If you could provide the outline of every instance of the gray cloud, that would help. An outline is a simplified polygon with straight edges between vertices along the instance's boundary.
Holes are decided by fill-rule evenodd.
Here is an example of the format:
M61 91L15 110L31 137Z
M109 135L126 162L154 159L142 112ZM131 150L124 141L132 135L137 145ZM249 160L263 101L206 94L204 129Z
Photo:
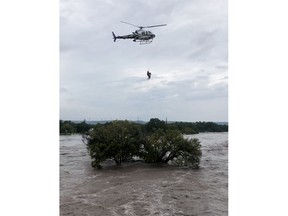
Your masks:
M153 117L192 121L197 120L227 121L228 92L228 67L227 60L228 56L227 15L227 0L216 1L210 0L202 1L142 0L112 1L102 0L94 1L60 0L60 7L60 118L65 119L139 119L148 120ZM168 26L149 29L157 35L152 44L146 45L140 45L129 40L118 40L114 43L112 39L112 30L118 35L128 34L138 28L119 22L123 20L137 25L152 25L166 23ZM146 74L148 68L152 73L152 79L147 81ZM210 104L214 104L212 109Z

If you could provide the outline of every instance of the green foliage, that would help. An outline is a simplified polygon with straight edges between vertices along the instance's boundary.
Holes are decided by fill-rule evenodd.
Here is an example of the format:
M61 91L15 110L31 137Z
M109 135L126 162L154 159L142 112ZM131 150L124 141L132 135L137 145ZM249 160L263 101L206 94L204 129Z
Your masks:
M152 133L159 129L163 129L165 131L168 129L172 129L181 131L182 134L196 134L202 132L228 132L228 125L223 124L219 124L212 122L173 122L167 123L164 121L160 120L157 118L151 118L149 122L145 124L138 124L142 129L144 133ZM88 125L85 120L79 123L77 123L70 121L64 121L60 120L60 134L67 134L78 133L82 134L86 133L92 128L95 126L99 126L99 127L103 126L103 123L102 124L98 123L97 125L91 123L91 121ZM113 122L106 122L104 125L110 124Z
M189 139L191 140L185 139L182 144L183 149L185 149L183 152L182 150L178 157L173 158L172 163L174 163L180 166L188 166L194 168L199 168L200 161L202 154L200 141L197 139Z
M142 158L145 162L152 163L169 163L176 164L180 166L188 166L194 168L198 168L202 154L201 149L201 145L198 139L185 139L183 134L193 134L201 132L228 132L228 125L222 125L211 122L178 122L168 123L157 118L153 118L146 124L133 123L128 121L113 121L95 125L87 124L85 120L79 123L68 121L64 121L60 120L60 134L64 134L81 133L83 136L83 140L87 147L88 152L93 160L91 164L94 167L101 168L101 162L110 159L114 160L119 166L122 162L131 160L135 156Z
M174 130L170 130L166 133L163 129L159 129L150 135L147 135L145 138L143 156L146 162L151 163L167 163L169 160L169 155L171 158L173 154L173 148L176 147L175 142L179 141L179 137L180 133L178 133ZM174 134L174 136L168 136L171 135ZM169 152L171 152L171 156L170 156Z
M74 123L70 121L64 121L60 120L60 126L59 124L60 130L60 134L65 135L69 135L75 133L76 133L76 128L75 123Z
M161 129L165 131L167 128L167 123L166 125L165 121L162 121L157 118L152 118L146 125L146 132L151 133L155 132L156 130Z
M76 129L77 133L83 134L84 133L85 133L90 130L93 126L86 123L85 119L84 121L80 122L81 123L76 124Z
M70 121L66 121L60 120L60 134L63 135L70 135L74 133L78 133L83 134L88 132L93 126L94 125L91 125L87 124L85 120L79 123L77 123Z
M131 123L127 121L113 121L112 123L99 126L95 126L93 130L85 137L88 150L92 159L94 159L91 165L95 167L101 168L100 163L108 159L113 159L118 166L124 161L130 160L134 156L139 155L139 151L141 143L140 127L134 123Z
M193 134L198 133L198 131L194 124L193 123L185 122L173 122L175 123L170 123L169 126L170 128L174 128L180 131L182 132L180 133L187 134Z
M198 122L194 123L196 126L199 132L228 132L228 125L222 125L212 122Z
M152 134L146 137L144 144L143 156L146 162L151 163L167 163L174 160L180 165L189 165L195 168L199 166L200 160L202 154L201 151L201 147L200 143L198 139L193 139L191 140L185 139L179 130L173 130L169 129L166 131L159 129Z
M171 127L167 127L166 123L157 119L151 119L148 126L144 127L142 132L140 125L126 121L115 121L107 123L103 125L95 125L93 129L83 136L86 142L88 152L93 160L91 164L94 167L101 168L101 162L102 162L108 159L113 159L119 166L122 162L131 160L133 157L137 156L144 159L145 162L150 163L163 163L167 164L170 160L173 163L180 165L189 166L195 168L199 167L200 159L202 154L201 151L201 146L198 139L190 139L192 140L185 139L180 130L175 129L171 129Z
M228 125L222 125L212 122L172 122L174 123L169 123L169 128L174 128L179 130L184 134L196 134L202 132L228 132Z

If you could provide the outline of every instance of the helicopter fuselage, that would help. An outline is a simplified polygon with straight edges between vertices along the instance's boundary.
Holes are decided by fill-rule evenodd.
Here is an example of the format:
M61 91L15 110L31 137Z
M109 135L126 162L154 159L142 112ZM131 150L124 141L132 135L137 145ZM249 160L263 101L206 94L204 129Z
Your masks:
M151 26L139 26L129 23L122 21L120 22L131 25L140 28L134 32L131 32L133 33L128 35L116 36L113 31L112 33L113 37L115 43L116 39L133 39L134 42L140 42L140 44L147 44L152 42L155 37L155 33L154 35L151 31L145 31L142 29L147 28L151 28L155 27L166 26L166 24L155 25Z
M133 39L134 42L136 42L151 43L153 39L154 37L155 39L155 34L154 34L150 31L136 30L135 32L131 32L133 33L128 35L116 36L113 31L112 33L113 37L115 43L116 39Z

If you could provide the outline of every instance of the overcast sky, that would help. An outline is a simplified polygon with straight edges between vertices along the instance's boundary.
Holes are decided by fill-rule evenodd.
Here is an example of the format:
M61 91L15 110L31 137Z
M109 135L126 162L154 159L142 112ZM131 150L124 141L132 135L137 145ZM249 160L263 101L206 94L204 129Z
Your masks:
M152 117L171 120L194 121L227 121L227 2L219 0L178 1L174 0L116 1L74 1L60 1L60 31L61 35L60 72L60 118L65 119L138 119L148 120ZM231 209L239 215L246 215L248 210L252 215L288 215L286 206L288 190L286 169L287 159L287 144L282 141L287 139L288 106L287 99L287 52L288 48L287 13L287 1L269 1L230 0L229 8L229 156L229 183L229 192L238 196L231 196ZM57 1L13 0L15 1L1 1L0 14L1 34L0 38L1 76L0 82L1 108L0 112L2 139L1 152L13 152L13 157L19 160L10 159L12 154L1 154L1 175L10 177L1 179L1 193L3 197L19 197L19 193L26 196L15 206L15 199L6 199L0 210L0 215L32 215L58 215L59 180L59 134L58 120L59 116L58 32L59 10ZM151 45L139 45L127 40L113 42L111 31L119 35L130 33L135 30L133 26L122 24L121 20L138 25L155 25L165 23L166 27L150 29L157 35ZM19 167L19 161L31 178L23 178L25 186L18 184L19 172L11 172L11 167ZM146 80L146 73L148 66L152 74L152 80ZM17 122L26 123L24 127L14 129ZM43 155L38 152L44 152L51 160L42 161ZM278 130L269 128L267 133L267 125L276 125ZM271 142L276 152L271 155ZM273 175L267 175L267 170L273 170ZM267 196L262 196L263 188L266 192ZM247 174L253 178L243 179ZM35 160L42 162L34 166ZM31 139L31 127L33 131L33 139Z
M149 121L151 117L171 121L228 121L228 17L227 0L127 0L123 1L103 0L60 0L60 120L110 120L121 119ZM138 28L119 22L121 21L143 26L167 24L167 26L148 29L156 35L152 43L147 45L141 45L130 40L124 40L118 39L113 43L112 31L117 35L130 34ZM148 69L152 74L151 80L147 80L146 73Z

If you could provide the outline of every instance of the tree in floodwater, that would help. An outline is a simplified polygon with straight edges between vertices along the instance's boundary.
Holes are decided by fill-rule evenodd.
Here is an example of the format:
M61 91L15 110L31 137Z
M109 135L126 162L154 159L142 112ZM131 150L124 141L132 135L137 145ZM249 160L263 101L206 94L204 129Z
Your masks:
M113 159L118 166L124 161L126 161L139 154L139 150L141 143L141 135L140 126L134 123L124 120L126 121L114 121L111 123L101 126L94 127L84 138L87 145L88 150L92 159L94 159L91 164L94 167L101 168L100 163L108 159Z
M166 163L166 164L170 161L174 162L180 165L190 166L194 168L198 168L200 163L200 159L202 155L200 140L196 139L188 139L183 136L179 130L173 130L169 129L165 131L161 129L157 129L154 133L146 136L142 151L143 156L145 161L149 163Z

